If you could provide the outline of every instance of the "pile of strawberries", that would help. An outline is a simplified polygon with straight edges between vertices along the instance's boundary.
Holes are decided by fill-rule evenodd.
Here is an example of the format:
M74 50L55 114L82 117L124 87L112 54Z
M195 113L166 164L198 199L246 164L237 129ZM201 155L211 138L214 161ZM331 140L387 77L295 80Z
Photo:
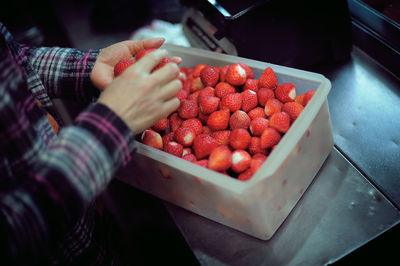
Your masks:
M263 71L259 79L255 79L253 70L246 64L240 62L220 67L202 64L192 67L181 67L181 71L186 78L181 79L183 87L177 95L181 103L177 111L155 123L152 127L143 132L139 140L143 143L204 167L220 172L243 181L251 178L262 164L300 114L315 92L315 89L297 96L295 84L289 83L278 84L278 80L273 69L269 66Z

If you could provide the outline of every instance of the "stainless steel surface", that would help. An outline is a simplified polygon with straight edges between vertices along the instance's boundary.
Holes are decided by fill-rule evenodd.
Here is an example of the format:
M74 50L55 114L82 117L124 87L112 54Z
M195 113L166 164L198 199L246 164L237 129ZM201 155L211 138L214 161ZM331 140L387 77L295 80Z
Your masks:
M295 208L276 233L270 240L264 241L254 238L180 208L168 203L164 203L167 209L199 261L203 265L323 265L335 261L385 230L398 223L400 216L400 212L345 159L335 148L326 161L313 182Z

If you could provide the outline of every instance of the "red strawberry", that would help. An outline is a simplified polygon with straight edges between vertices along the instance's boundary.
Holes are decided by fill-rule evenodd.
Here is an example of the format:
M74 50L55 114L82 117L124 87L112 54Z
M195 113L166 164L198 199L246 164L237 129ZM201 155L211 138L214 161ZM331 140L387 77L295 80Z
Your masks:
M306 92L304 96L303 105L306 106L313 96L315 94L316 90L311 90L307 92Z
M233 86L226 82L219 82L215 87L215 95L221 99L225 96L231 93L233 93L237 92L237 89Z
M252 171L254 175L257 171L265 161L267 158L267 156L263 154L259 153L253 155L252 160L250 166L251 171L252 169Z
M265 103L270 99L274 99L275 97L275 95L273 90L268 88L260 88L257 93L258 101L261 106L265 106Z
M223 130L219 131L215 131L211 133L211 136L217 141L219 145L228 145L229 143L231 131L229 130Z
M246 72L246 78L249 79L254 79L254 73L252 69L246 64L242 62L237 63L244 68Z
M168 118L163 118L161 119L155 123L152 127L152 129L158 132L161 132L166 130L169 126L169 122Z
M203 97L201 101L199 103L200 111L205 114L210 114L214 112L218 109L220 102L220 98L213 96L209 96L207 97Z
M184 120L181 125L181 127L187 127L193 129L196 135L202 134L203 126L200 120L196 118L192 118L190 119Z
M217 171L223 171L228 170L231 166L232 164L231 159L232 153L228 146L227 145L223 145L214 149L211 153L208 160L208 168Z
M215 89L212 87L208 87L210 86L206 87L200 90L199 94L198 95L198 100L200 103L203 99L204 98L211 96L215 96Z
M263 72L260 77L259 80L259 88L264 88L262 87L273 89L277 87L278 85L278 80L274 71L271 67L267 67Z
M265 113L264 108L260 107L257 107L248 112L248 115L252 120L257 117L261 117L266 118L266 114Z
M204 160L200 160L193 162L196 164L205 168L207 168L208 164L208 159L202 159Z
M280 133L275 129L271 127L265 129L261 136L261 148L266 149L270 148L277 144L280 141L281 137Z
M193 162L193 163L197 161L197 159L195 155L193 154L186 154L182 156L183 159L189 161L189 162Z
M193 153L191 147L184 147L183 150L182 156L189 154L192 154Z
M254 154L252 155L259 153L265 154L267 153L267 149L262 148L261 145L261 138L259 137L252 137L250 142L248 150L249 150L250 154Z
M122 59L124 60L120 60L114 67L114 77L116 77L123 73L127 68L133 64L133 61L128 59Z
M226 82L226 77L227 71L229 67L229 65L227 65L223 66L220 70L220 81L222 82Z
M196 137L192 146L197 159L199 160L204 158L208 156L214 149L218 147L218 143L217 142L214 138L209 135L206 135L202 134L197 136Z
M296 96L295 101L295 102L300 104L304 106L305 106L304 103L304 99L305 93L303 93L301 94Z
M244 84L247 78L246 70L238 63L237 63L230 65L227 71L226 77L226 81L230 84L234 86L240 86Z
M192 84L192 79L186 79L183 83L183 85L182 89L188 92L192 91L191 90Z
M255 79L252 79L248 78L243 86L243 91L248 89L252 90L256 92L258 92L259 87L258 86L259 81Z
M148 49L143 49L137 52L135 57L137 62L139 60L148 53L152 52L156 50L155 48L146 48Z
M278 99L268 99L266 103L264 108L265 114L269 117L275 113L280 112L283 105Z
M190 92L195 92L200 90L204 88L204 86L200 78L201 77L196 77L198 78L194 78L192 81Z
M163 147L163 143L161 135L157 132L153 130L149 129L147 129L142 133L141 138L142 143L144 143L144 144L152 147L158 149L162 149Z
M241 110L236 110L231 116L229 121L230 129L242 128L247 129L248 129L249 126L251 121L250 117L247 114L247 113Z
M177 129L174 134L174 138L177 142L186 147L192 145L196 136L196 135L195 131L191 128L185 127L181 127Z
M199 110L197 103L195 100L183 100L179 108L178 107L178 112L180 117L186 119L193 118L197 117Z
M177 97L180 101L181 102L186 99L187 99L188 95L188 92L186 90L182 89L174 96Z
M287 113L290 117L292 121L296 120L297 118L303 110L305 108L300 103L294 102L288 102L284 104L282 108L282 111Z
M211 130L208 126L203 126L202 133L200 134L204 134L211 135L212 131Z
M296 96L296 88L294 84L292 83L284 83L280 85L275 89L275 95L277 99L284 103L287 102L291 102L295 100Z
M198 99L200 92L201 91L196 91L194 92L189 94L187 98L187 100L193 100L197 103L199 102Z
M238 180L242 181L246 181L252 178L253 174L253 172L251 168L248 168L248 169L239 174L238 179Z
M251 90L246 90L241 93L242 97L242 105L241 109L246 112L248 112L256 107L257 107L258 103L257 93Z
M169 58L165 58L161 60L152 70L152 72L157 70L161 68L165 65L169 63L174 62Z
M219 79L219 71L217 71L214 67L208 66L206 66L201 70L200 75L201 80L204 86L209 86L213 87L214 86L218 83Z
M164 146L169 142L174 140L174 132L170 132L162 136L162 138L163 146Z
M221 109L223 110L216 111L209 115L209 117L207 121L207 126L213 131L220 130L224 130L228 127L230 115L229 109Z
M244 150L248 148L249 145L251 140L251 136L248 130L242 128L233 129L230 135L230 143L229 141L230 146L234 149L240 149Z
M206 125L207 123L207 122L209 115L205 114L200 111L199 110L198 119L203 123L201 124Z
M223 108L227 108L231 111L229 112L234 112L238 110L242 107L242 97L241 93L232 93L223 97L221 101L221 109Z
M269 122L270 127L274 128L278 131L282 133L286 133L288 130L290 126L290 121L291 123L290 117L287 113L283 112L279 112L274 114L270 117Z
M179 116L177 112L175 112L170 115L169 120L170 129L172 132L179 128L181 125L183 121L183 119Z
M194 78L200 77L201 70L207 66L206 64L199 64L195 66L192 74Z
M269 121L268 119L259 117L252 120L250 123L249 129L253 136L261 136L261 135L265 129L269 126Z
M232 164L231 168L235 173L239 173L243 172L249 168L251 163L251 157L249 153L244 150L243 150L237 149L239 150L235 150L232 154Z
M180 144L174 141L169 141L171 142L167 142L166 146L162 149L166 152L169 153L178 157L181 157L183 152L183 146Z

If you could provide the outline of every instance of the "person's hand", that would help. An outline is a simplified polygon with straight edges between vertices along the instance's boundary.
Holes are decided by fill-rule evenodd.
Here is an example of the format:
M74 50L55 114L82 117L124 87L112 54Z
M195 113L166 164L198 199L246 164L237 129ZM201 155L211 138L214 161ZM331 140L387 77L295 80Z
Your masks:
M102 49L96 61L90 76L92 82L98 89L102 91L111 83L114 78L114 67L116 63L122 59L133 59L136 53L142 49L155 48L159 48L163 43L165 39L159 38L152 38L139 41L132 41L130 40L117 43ZM179 64L180 62L180 58L174 57L171 60Z
M163 49L158 49L153 52L146 54L144 57L128 68L120 75L112 81L109 85L101 94L98 101L104 104L114 111L119 116L123 119L133 132L139 133L150 127L156 122L162 118L167 116L178 108L180 103L179 99L174 97L182 87L181 81L177 78L180 72L176 63L169 63L154 72L150 72L159 62L167 56L167 51Z

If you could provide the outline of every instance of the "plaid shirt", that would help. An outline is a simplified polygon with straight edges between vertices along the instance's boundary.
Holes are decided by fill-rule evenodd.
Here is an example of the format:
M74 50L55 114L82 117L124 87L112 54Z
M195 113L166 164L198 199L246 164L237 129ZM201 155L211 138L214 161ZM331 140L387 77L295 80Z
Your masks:
M67 48L36 48L18 44L4 26L0 23L0 189L0 251L2 263L8 260L23 264L68 264L85 265L110 263L104 248L101 243L101 237L95 236L95 230L99 231L95 222L98 215L94 208L94 200L105 188L118 168L126 164L134 152L134 135L120 118L103 104L91 103L91 99L98 95L98 91L91 83L89 77L99 51L84 52ZM73 125L62 128L56 136L47 119L47 112L56 115L50 98L65 98L88 102L88 106L75 120ZM41 107L37 106L35 98L40 101Z

